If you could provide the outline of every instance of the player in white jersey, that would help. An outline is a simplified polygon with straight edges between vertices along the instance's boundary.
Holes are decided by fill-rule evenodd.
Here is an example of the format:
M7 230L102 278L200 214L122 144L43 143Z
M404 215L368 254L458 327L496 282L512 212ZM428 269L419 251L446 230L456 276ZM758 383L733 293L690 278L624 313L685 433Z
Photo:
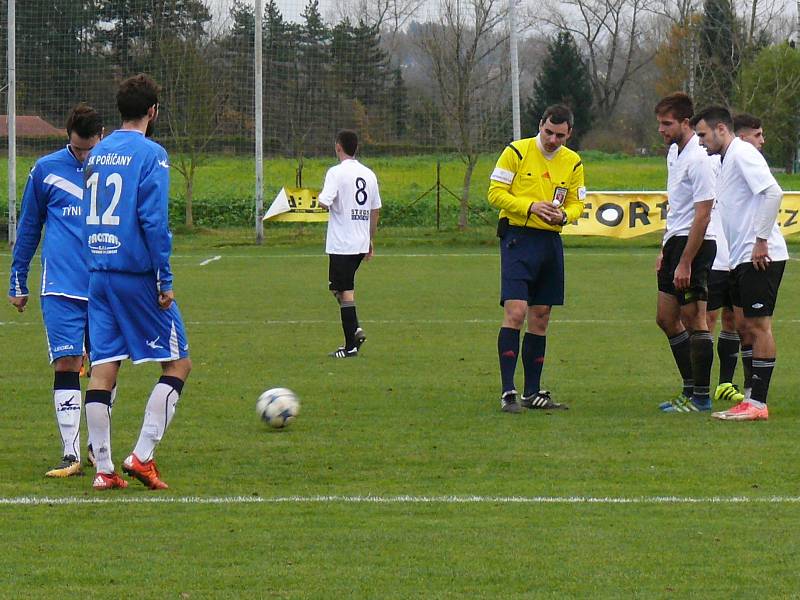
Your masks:
M713 106L705 109L693 117L692 123L702 144L711 155L720 154L722 163L717 187L723 233L728 241L731 267L733 271L733 305L753 346L751 396L729 410L712 414L717 419L743 421L768 419L767 396L775 363L776 349L771 323L780 284L788 257L787 247L777 223L777 217L783 193L772 174L765 159L752 144L735 137L731 115L725 107Z
M660 133L669 147L667 159L669 209L663 244L656 263L658 284L657 323L666 335L683 381L683 391L675 398L658 406L662 411L685 413L711 410L711 401L709 396L710 374L713 361L713 339L707 328L706 315L706 302L708 298L708 276L716 251L713 235L708 229L714 198L715 171L713 161L701 147L689 123L693 113L693 103L685 93L677 92L662 99L655 108Z
M719 384L715 392L714 399L738 403L750 395L752 384L752 341L735 316L731 295L732 281L727 242L722 231L718 205L714 207L710 227L714 230L717 244L717 253L709 281L709 296L707 315L709 331L714 332L719 311L721 307L722 326L717 343L717 354L720 363ZM739 113L733 117L734 132L737 137L753 145L759 151L765 142L761 119L746 113ZM743 393L732 383L740 348L744 378Z
M85 104L79 104L70 113L66 125L69 142L66 147L39 159L31 171L24 191L22 209L13 254L8 300L20 312L24 311L29 297L28 282L29 267L44 231L44 239L41 245L42 276L40 289L41 305L50 361L54 369L53 395L56 417L63 449L61 462L46 472L45 476L62 478L81 474L80 446L81 396L79 373L81 369L88 311L88 269L83 257L81 235L83 167L85 158L102 137L103 129L102 119L96 110Z
M340 163L327 171L322 191L318 198L320 204L329 210L330 217L327 229L326 252L329 256L329 287L340 305L340 314L345 343L328 355L335 358L345 358L356 357L366 337L358 322L354 294L356 272L362 260L369 260L374 254L374 239L379 218L381 202L377 180L375 173L354 158L358 148L358 138L355 132L343 129L336 136L335 151Z

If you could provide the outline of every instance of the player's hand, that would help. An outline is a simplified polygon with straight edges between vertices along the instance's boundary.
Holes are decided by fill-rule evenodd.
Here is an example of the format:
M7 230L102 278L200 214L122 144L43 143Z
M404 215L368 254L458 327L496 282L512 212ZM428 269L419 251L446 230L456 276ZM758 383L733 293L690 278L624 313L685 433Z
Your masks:
M9 301L16 309L20 313L24 312L27 302L29 296L22 296L18 297L8 296Z
M174 293L172 289L167 291L159 293L158 301L159 305L162 310L168 310L174 300Z
M751 255L751 260L754 267L757 270L765 271L771 262L771 259L768 253L768 244L766 239L757 238Z
M364 260L370 260L374 255L374 248L373 243L374 242L370 241L368 252L365 255Z
M677 291L682 291L688 289L690 285L691 271L691 263L680 262L676 268L674 274L673 284Z
M660 251L657 257L655 264L655 270L657 274L661 269L661 268L663 261L663 251Z
M529 207L529 213L537 216L550 225L561 225L563 218L563 212L558 208L552 205L552 203L543 201L541 202L533 202Z

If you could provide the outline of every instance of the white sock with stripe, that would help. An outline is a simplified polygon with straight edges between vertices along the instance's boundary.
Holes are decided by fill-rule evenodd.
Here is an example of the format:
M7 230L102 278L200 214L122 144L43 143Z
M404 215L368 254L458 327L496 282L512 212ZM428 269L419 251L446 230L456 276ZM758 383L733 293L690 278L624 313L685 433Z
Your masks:
M79 462L80 458L80 441L81 399L80 381L78 372L61 372L57 371L54 375L54 384L53 395L56 418L62 442L62 456L73 455Z
M87 426L97 465L97 471L109 474L115 471L111 456L111 392L104 390L87 390L85 406Z
M177 378L163 375L152 391L146 407L144 419L139 438L133 452L140 461L147 462L153 458L154 451L157 445L161 440L174 415L183 385L183 381Z

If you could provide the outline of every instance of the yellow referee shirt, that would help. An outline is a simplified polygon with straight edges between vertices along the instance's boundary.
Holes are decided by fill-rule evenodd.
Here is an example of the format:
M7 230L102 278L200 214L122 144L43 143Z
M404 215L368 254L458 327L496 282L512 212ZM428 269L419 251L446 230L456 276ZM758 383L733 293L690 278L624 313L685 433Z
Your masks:
M568 222L575 222L583 214L585 195L584 170L579 154L564 146L560 147L549 161L537 145L537 137L513 141L503 151L490 178L488 201L494 207L500 209L500 218L508 217L510 225L525 226L533 228L561 232L562 226L548 224L533 214L527 214L532 202L559 200Z

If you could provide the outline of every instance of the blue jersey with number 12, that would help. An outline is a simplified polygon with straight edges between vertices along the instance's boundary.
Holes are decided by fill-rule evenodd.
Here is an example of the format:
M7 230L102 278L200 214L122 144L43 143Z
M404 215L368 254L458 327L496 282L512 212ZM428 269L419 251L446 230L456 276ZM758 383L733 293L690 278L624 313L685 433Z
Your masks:
M88 249L89 270L131 273L153 273L160 291L172 290L172 274L169 262L171 250L171 235L168 224L169 163L165 149L136 130L117 130L100 142L92 151L86 162L84 191L85 239Z

